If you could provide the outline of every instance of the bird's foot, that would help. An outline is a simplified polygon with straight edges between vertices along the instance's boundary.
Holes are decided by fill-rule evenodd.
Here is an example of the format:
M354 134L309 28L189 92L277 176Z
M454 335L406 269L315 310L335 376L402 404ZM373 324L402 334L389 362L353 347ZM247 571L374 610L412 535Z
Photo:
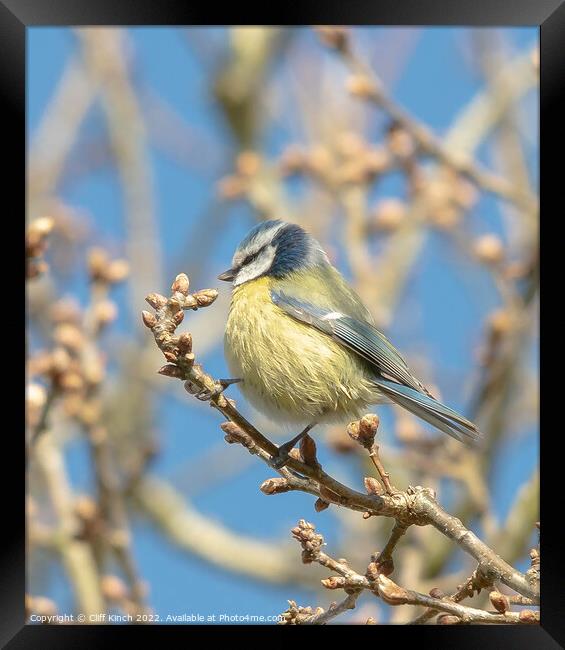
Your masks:
M218 396L224 392L230 385L244 381L240 378L236 378L232 379L219 379L216 384L213 390L203 389L195 394L196 398L202 401L208 401Z
M289 453L295 445L295 441L294 439L284 444L279 446L277 452L271 459L271 463L274 469L280 469L286 465L290 459Z
M271 463L274 469L280 469L286 465L290 459L290 452L308 433L315 425L315 422L309 425L301 432L291 440L279 446L276 454L271 459Z

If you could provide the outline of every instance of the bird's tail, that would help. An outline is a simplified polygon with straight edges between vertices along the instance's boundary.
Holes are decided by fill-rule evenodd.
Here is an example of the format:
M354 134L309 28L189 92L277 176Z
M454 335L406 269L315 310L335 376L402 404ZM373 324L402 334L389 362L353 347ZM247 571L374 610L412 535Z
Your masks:
M381 392L391 400L435 427L462 442L470 443L478 441L482 435L474 424L453 410L437 401L432 397L419 392L412 388L384 379L379 378L374 381Z

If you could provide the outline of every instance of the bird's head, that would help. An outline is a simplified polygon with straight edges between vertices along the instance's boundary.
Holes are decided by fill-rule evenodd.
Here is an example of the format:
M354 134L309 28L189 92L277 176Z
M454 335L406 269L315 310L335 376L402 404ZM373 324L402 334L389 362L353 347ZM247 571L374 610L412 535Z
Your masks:
M269 276L281 278L295 271L328 263L327 257L317 241L302 228L297 225L278 220L270 220L258 224L251 230L239 245L233 257L231 268L219 275L218 279L226 281L233 281L233 285L237 286L263 276Z

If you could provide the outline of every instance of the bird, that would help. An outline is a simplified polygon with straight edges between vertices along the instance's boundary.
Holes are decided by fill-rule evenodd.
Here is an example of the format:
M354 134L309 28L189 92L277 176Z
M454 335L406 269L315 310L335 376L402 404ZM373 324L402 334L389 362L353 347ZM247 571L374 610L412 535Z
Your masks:
M261 222L254 226L237 247L229 269L219 275L217 279L232 283L232 295L224 336L224 352L229 369L235 379L223 381L225 386L239 381L242 394L258 411L280 423L304 427L294 438L279 446L273 463L276 468L288 463L289 451L317 424L344 422L361 417L372 404L395 403L453 438L472 445L483 435L472 422L436 399L412 373L399 351L375 326L371 313L342 275L332 264L318 241L298 224L276 219Z

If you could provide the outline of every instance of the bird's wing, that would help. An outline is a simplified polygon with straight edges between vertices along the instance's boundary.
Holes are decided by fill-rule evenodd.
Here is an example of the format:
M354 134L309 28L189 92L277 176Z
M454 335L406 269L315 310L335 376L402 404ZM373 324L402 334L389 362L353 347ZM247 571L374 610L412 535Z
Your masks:
M271 290L271 297L274 303L289 315L302 322L310 325L327 334L339 343L349 348L369 362L374 365L379 374L420 392L429 393L411 373L405 361L397 350L385 336L370 324L337 311L318 307L289 295L288 293Z
M331 309L318 307L285 293L272 290L271 297L274 303L286 313L297 320L314 327L323 332L342 345L350 349L370 363L375 368L375 385L390 399L431 424L460 441L467 442L477 440L482 436L474 424L453 410L437 401L412 374L403 358L390 341L372 325Z

